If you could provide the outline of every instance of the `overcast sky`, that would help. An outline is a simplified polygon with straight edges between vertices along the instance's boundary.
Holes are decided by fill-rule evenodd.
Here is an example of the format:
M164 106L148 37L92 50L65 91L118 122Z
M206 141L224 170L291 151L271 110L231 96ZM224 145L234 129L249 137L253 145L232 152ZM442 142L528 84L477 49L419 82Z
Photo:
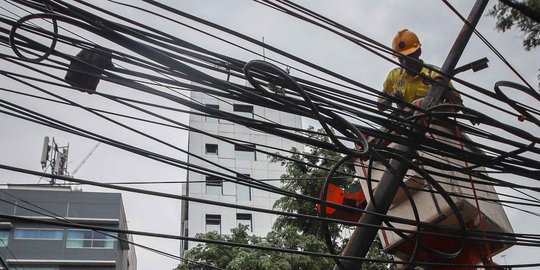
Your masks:
M174 7L260 40L274 46L379 90L387 74L394 65L339 37L251 1L233 0L229 1L209 0L177 1L165 1ZM423 46L422 60L441 67L462 25L461 21L439 0L395 1L297 1L301 4L388 46L399 29L407 28L417 33ZM39 159L44 135L54 137L59 145L70 145L70 163L67 171L73 171L96 144L94 141L0 114L0 163L40 171ZM185 171L101 144L96 151L78 171L75 177L104 182L133 181L162 181L185 180ZM1 91L1 98L116 139L175 158L186 159L184 154L156 143L76 109L22 97ZM124 192L123 196L130 229L178 235L180 229L180 202ZM540 49L527 52L521 46L522 34L513 30L503 33L494 30L495 22L491 17L483 16L477 28L535 88L538 84L537 76L540 66ZM125 15L208 49L246 61L260 58L249 53L201 35L191 30L106 1L91 1L111 10ZM497 80L518 81L517 77L474 35L462 56L461 64L485 57L490 59L489 69L475 73L469 72L459 77L491 90ZM136 115L133 111L97 97L63 89L55 89L55 93L86 105ZM187 150L187 132L128 122L132 126L154 135ZM137 248L139 269L173 269L179 262ZM510 210L509 214L516 233L538 233L539 219ZM538 262L538 248L507 250L505 259L509 263L527 263ZM179 255L179 242L135 236L136 242ZM38 183L36 177L0 171L0 183ZM129 90L102 82L97 91L120 95L131 95ZM178 184L144 186L149 189L179 194L182 187ZM468 0L452 0L452 4L466 17L474 1ZM15 88L30 93L36 91L2 77L0 87ZM135 98L166 104L163 100L134 93ZM187 115L162 112L168 116L187 123ZM25 13L3 1L0 6L21 15ZM488 109L465 98L465 105L484 111ZM170 14L166 15L197 27L201 26ZM85 191L114 191L82 186ZM503 120L514 125L526 125L514 119ZM150 8L141 1L127 1L133 4ZM266 57L282 59L273 53L266 51ZM519 126L537 134L538 128ZM11 50L1 47L0 52L13 55ZM261 48L242 43L261 53ZM0 10L0 15L10 15L6 10ZM9 64L2 62L3 70ZM539 104L529 104L537 109ZM231 36L223 36L236 42ZM287 61L292 67L297 64ZM293 75L302 76L293 71Z

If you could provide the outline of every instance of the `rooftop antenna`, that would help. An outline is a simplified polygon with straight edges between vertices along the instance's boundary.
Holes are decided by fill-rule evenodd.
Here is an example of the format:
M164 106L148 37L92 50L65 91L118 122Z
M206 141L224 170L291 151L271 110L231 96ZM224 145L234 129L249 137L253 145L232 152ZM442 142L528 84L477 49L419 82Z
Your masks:
M46 136L43 143L42 152L40 161L42 168L45 172L49 167L51 175L57 175L61 176L68 175L67 168L69 149L69 144L65 146L58 146L53 137L52 140L47 136ZM56 180L53 176L50 180L50 185L56 185Z
M50 149L49 142L49 138L47 135L44 139L42 151L41 158L41 165L42 169L45 169L47 166L47 162L49 159L49 153Z

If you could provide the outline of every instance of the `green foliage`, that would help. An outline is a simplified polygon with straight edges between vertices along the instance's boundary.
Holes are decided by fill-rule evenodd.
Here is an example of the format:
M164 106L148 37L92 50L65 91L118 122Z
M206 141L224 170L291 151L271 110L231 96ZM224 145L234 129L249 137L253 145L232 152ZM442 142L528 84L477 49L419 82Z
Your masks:
M372 244L368 253L366 257L371 259L384 260L392 260L391 256L383 252L382 248L382 244L377 236ZM362 268L364 270L386 270L390 269L390 264L367 261L363 263Z
M229 270L295 270L306 269L323 270L331 268L334 264L332 260L327 258L318 257L248 248L233 247L215 244L201 244L187 252L186 258L195 261L221 268ZM316 252L326 252L326 246L321 240L311 235L305 235L299 234L295 228L286 228L282 230L274 230L269 233L266 238L254 236L250 236L247 231L248 226L239 225L239 227L232 230L230 235L221 235L215 232L211 232L197 235L197 238L216 240L232 243L240 243L259 246ZM199 264L191 263L180 264L176 270L213 269Z
M286 169L286 174L281 176L282 189L292 192L318 198L325 179L329 173L329 170L342 158L341 154L324 149L316 148L308 148L303 153L293 147L292 152L291 160L277 157L272 157L272 162L280 162ZM311 220L299 219L294 219L286 217L279 217L274 224L274 230L280 230L286 228L295 228L304 235L310 235L314 237L313 239L323 243L324 236L321 222ZM285 211L305 214L316 215L316 203L289 197L282 197L274 203L274 208ZM331 223L329 226L330 235L334 242L334 247L336 251L342 250L347 239L342 239L342 234L343 230L350 230L350 228ZM372 245L367 255L367 258L384 260L391 260L391 257L382 251L382 247L380 242L377 238ZM353 182L354 168L343 165L335 174L334 179L340 179L344 185ZM389 265L384 263L364 262L362 266L363 270L384 270L389 269ZM314 133L308 136L319 141L329 142L328 137ZM324 133L322 129L317 133ZM308 130L313 131L312 126ZM326 253L329 250L323 249ZM303 269L312 269L310 268L300 268Z
M247 248L231 247L213 244L201 244L187 252L188 259L230 270L298 270L307 269L319 270L333 269L334 261L329 258L310 256ZM279 217L274 224L272 230L265 238L249 235L246 227L242 226L233 230L231 235L220 235L214 232L196 235L200 238L253 245L325 253L329 253L324 241L322 224L318 221L285 217ZM313 197L319 197L321 188L330 168L342 157L339 153L317 148L308 148L304 153L293 147L290 159L271 157L272 162L280 162L287 172L281 178L282 188L288 191ZM317 215L314 202L288 197L282 197L274 203L274 208L288 212L312 215ZM329 229L334 246L337 251L341 250L345 241L342 237L343 229L350 229L331 223ZM389 256L382 252L378 239L372 246L367 258L390 260ZM354 174L353 169L344 165L335 175L343 179L344 184L352 182L352 178L347 176ZM388 264L365 262L362 268L366 270L383 270L388 269ZM209 269L193 263L179 265L177 270ZM328 137L318 134L312 134L311 137L320 141L328 141Z
M540 24L536 22L521 12L503 3L500 2L492 7L488 14L496 18L497 19L496 28L503 32L512 28L515 27L525 35L523 39L523 46L527 51L540 45ZM540 1L536 0L525 0L518 3L518 4L522 5L533 13L540 14Z
M503 32L514 27L515 27L525 35L522 42L523 45L526 50L530 50L540 45L540 23L530 18L531 15L536 18L540 17L540 0L525 0L518 2L511 0L504 0L506 1L501 1L492 7L488 13L488 15L495 17L497 19L496 28ZM518 10L502 2L511 2L516 6L520 7L524 11L530 15L528 16ZM540 89L540 73L538 76L539 84Z
M281 176L282 189L304 195L318 198L325 179L329 172L329 170L342 156L338 153L324 149L316 148L308 148L306 152L300 152L297 148L292 148L291 160L277 157L272 157L272 162L280 162L282 166L286 168L286 174ZM285 217L279 217L274 224L275 229L279 229L287 227L296 227L301 233L313 235L323 239L322 223L318 221ZM317 215L316 210L316 203L300 199L288 197L282 197L274 203L274 208L288 212L295 212L300 214ZM330 224L329 229L333 239L339 239L341 229L335 224ZM351 168L345 167L339 170L337 176L341 175L354 173ZM311 137L320 141L329 141L326 136L316 134L312 134ZM353 179L347 179L348 183Z

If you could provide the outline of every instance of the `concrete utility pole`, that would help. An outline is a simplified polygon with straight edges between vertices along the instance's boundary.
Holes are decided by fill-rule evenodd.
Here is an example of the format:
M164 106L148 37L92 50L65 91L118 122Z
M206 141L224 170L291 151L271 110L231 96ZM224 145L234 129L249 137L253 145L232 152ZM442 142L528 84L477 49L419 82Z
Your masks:
M367 213L364 213L358 222L361 225L356 228L343 252L343 256L350 256L364 258L369 250L369 249L379 229L375 227L382 224L383 218L377 215L369 214L369 212L377 213L383 215L387 213L393 199L400 186L398 181L402 181L408 169L407 165L400 162L394 159L389 162L393 170L387 169L381 179L374 193L374 200L377 204L376 210L371 200L366 209ZM489 0L477 0L470 13L466 23L462 28L447 57L441 69L444 74L452 74L473 32L474 28L477 24ZM426 109L436 105L440 102L445 93L449 78L445 78L441 84L435 84L432 88L422 104L422 108ZM341 270L352 270L361 269L362 261L344 260L340 261L346 269ZM410 146L400 145L397 150L411 154L416 151L416 146ZM339 266L335 265L334 270L340 270Z

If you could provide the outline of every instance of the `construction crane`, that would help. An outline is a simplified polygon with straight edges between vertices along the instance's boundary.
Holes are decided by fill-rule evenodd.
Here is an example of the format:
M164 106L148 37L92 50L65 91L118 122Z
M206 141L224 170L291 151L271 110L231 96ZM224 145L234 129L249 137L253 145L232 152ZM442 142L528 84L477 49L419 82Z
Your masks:
M79 165L75 168L71 174L71 178L72 176L73 178L78 171L86 162L89 158L95 151L99 146L101 144L98 142L84 158Z

